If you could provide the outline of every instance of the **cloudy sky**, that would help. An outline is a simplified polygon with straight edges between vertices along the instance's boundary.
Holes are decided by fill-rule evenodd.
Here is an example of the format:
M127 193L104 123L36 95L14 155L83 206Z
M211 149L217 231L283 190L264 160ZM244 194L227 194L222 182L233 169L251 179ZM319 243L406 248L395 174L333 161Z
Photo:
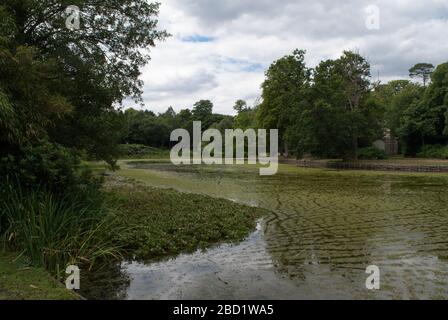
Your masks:
M160 27L171 33L172 37L152 50L152 60L143 71L145 108L157 112L164 112L168 106L173 106L176 111L191 106L200 99L211 99L215 105L215 112L233 114L233 104L238 99L244 99L251 103L259 96L265 70L275 60L291 52L296 48L307 50L307 64L314 67L321 59L336 58L346 49L355 49L368 58L372 66L372 74L385 82L393 78L406 78L408 68L418 62L429 62L435 65L448 60L448 0L275 0L161 0ZM379 30L376 18L376 8L379 8Z

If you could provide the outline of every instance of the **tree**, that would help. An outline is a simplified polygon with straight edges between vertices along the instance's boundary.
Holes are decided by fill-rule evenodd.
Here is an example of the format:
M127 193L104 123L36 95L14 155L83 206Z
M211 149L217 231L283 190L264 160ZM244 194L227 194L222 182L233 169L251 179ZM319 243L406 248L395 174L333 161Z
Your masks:
M234 128L237 129L241 129L245 130L250 129L256 129L257 127L257 109L253 108L249 108L237 114L234 119Z
M215 122L213 118L213 103L209 100L201 100L197 102L194 105L192 112L193 120L196 121L201 121L202 123L202 127L204 128L208 128Z
M327 60L321 62L315 69L313 73L313 85L310 91L310 96L311 104L299 117L300 121L296 122L295 128L293 128L299 142L297 149L298 156L308 153L322 157L337 157L340 153L344 153L349 147L350 136L347 130L349 119L345 116L346 112L345 107L347 103L343 90L343 80L342 75L339 71L337 61L333 60Z
M192 129L193 117L192 113L190 109L183 109L178 113L177 117L178 121L178 127L181 128L185 129L189 131L190 135L192 135Z
M242 100L238 100L235 102L234 109L237 113L241 113L242 112L248 108L247 103L246 101Z
M407 80L393 80L388 83L378 86L372 94L378 104L380 104L383 112L382 119L384 128L390 129L392 135L394 136L398 135L398 131L401 124L400 123L404 113L408 108L418 100L421 99L424 93L424 87Z
M360 133L360 129L362 129L360 121L363 117L361 107L362 100L366 95L369 90L370 65L360 54L349 51L345 51L343 55L337 62L339 71L342 75L343 85L343 91L348 103L347 108L350 125L348 128L352 138L351 153L351 157L357 160L358 141Z
M223 134L225 134L225 130L228 129L233 129L234 122L232 117L230 116L226 116L220 121L216 123L213 123L210 128L216 129L220 131Z
M29 143L38 143L43 137L68 147L86 150L96 157L110 159L106 154L114 154L116 142L110 133L117 129L116 125L114 105L121 103L125 97L130 96L137 100L141 100L142 83L139 79L139 69L149 61L149 51L143 49L154 46L156 42L164 39L169 35L164 31L157 30L157 16L160 5L142 0L135 1L107 0L99 2L92 0L58 1L44 0L10 0L0 4L0 41L1 67L0 90L9 100L19 124L19 130ZM77 5L81 11L81 28L77 30L69 30L65 24L67 17L65 10L68 5Z
M403 113L400 124L399 135L404 145L404 150L406 155L414 156L420 151L421 147L427 144L445 144L448 140L448 133L446 129L448 121L447 117L448 105L448 62L438 66L431 77L431 83L427 88L422 90L418 93L414 92L414 100Z
M378 132L381 126L377 119L377 114L378 105L371 99L369 81L370 67L367 61L357 53L346 51L339 59L322 61L315 69L313 75L313 84L311 88L309 97L311 104L298 115L290 114L290 116L299 119L289 129L299 141L298 148L298 154L309 153L323 157L342 157L346 159L356 159L360 141L367 144Z
M431 76L432 72L434 71L434 67L432 64L426 63L419 63L415 65L410 69L409 70L409 76L412 78L421 78L423 82L423 86L426 87L426 85Z
M214 128L224 132L224 130L233 128L233 117L219 114L212 114L212 103L207 100L197 102L194 115L189 109L183 109L177 114L171 106L164 112L157 115L148 110L140 111L130 108L120 115L125 119L121 121L126 123L126 130L120 132L120 142L127 144L141 144L152 147L161 148L166 148L171 146L170 136L172 131L179 128L187 129L192 135L192 127L193 121L203 121L202 126L203 129Z
M301 50L295 50L292 54L284 57L276 61L271 65L266 73L266 78L262 85L262 101L259 107L257 115L259 127L267 129L278 129L280 142L285 155L288 156L290 147L295 148L296 142L287 129L296 120L291 116L298 113L307 105L307 91L310 85L310 70L306 67L304 59L305 55L305 51Z

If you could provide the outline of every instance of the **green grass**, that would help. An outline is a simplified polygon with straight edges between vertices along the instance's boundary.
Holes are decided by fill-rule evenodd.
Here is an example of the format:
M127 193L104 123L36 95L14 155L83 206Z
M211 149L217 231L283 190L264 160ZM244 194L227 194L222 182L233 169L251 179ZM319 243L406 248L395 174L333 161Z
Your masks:
M110 257L115 258L119 257L117 249L112 244L108 238L104 236L104 231L107 227L109 214L103 203L100 193L96 190L87 189L79 193L59 198L42 189L28 190L22 189L20 185L13 183L4 185L0 190L0 206L2 210L0 214L0 230L4 246L12 250L20 252L23 256L28 258L33 266L43 267L55 275L59 275L63 273L67 265L73 264L78 265L92 265L96 260Z
M31 267L22 259L17 259L18 254L8 253L0 251L0 300L68 300L81 299L75 292L66 289L63 284L54 279L49 273L42 268L37 268Z
M174 255L183 252L188 252L222 242L236 242L245 238L255 227L257 218L265 214L265 210L237 204L231 201L200 195L182 193L174 190L160 189L153 188L127 181L126 185L114 183L108 191L117 213L116 226L112 232L115 242L121 245L129 257L134 257L140 260L146 260Z

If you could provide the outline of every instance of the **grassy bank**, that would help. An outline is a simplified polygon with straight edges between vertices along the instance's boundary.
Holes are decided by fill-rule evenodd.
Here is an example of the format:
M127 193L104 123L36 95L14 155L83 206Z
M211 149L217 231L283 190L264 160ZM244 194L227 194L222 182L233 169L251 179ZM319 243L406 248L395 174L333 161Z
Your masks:
M0 213L0 223L1 239L4 246L10 250L20 252L27 257L32 265L38 267L43 267L56 276L62 275L67 265L92 265L96 259L113 258L119 257L119 253L109 240L105 232L109 223L109 211L105 208L103 196L96 188L81 190L77 193L59 197L43 189L25 190L18 184L12 183L0 189L0 205L2 209Z
M0 251L0 300L66 300L79 299L80 297L75 293L66 289L63 284L54 279L47 271L42 268L29 267L27 263L22 259L17 259L18 254L8 253Z

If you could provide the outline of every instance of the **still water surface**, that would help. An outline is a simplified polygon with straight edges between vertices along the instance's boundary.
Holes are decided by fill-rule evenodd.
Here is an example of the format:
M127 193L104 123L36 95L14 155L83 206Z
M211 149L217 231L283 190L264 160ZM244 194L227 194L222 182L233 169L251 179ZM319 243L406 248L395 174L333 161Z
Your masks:
M417 298L448 299L448 176L362 172L341 172L325 170L303 169L282 165L277 175L260 177L257 168L245 166L176 166L166 163L134 162L125 167L121 174L141 180L150 185L175 189L185 192L201 193L271 210L272 214L259 221L257 230L241 243L233 246L225 244L191 254L186 254L161 262L145 263L127 262L122 264L122 271L129 276L129 283L123 289L127 299L334 299L412 299ZM381 271L381 290L373 292L366 289L366 267L377 264Z

